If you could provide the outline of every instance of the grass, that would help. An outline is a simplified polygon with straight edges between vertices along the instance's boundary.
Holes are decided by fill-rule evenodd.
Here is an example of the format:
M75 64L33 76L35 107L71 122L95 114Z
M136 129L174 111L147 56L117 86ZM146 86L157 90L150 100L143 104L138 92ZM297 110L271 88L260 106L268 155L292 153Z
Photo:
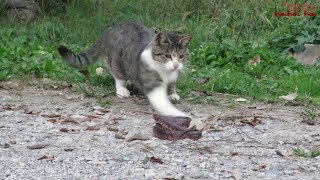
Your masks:
M320 156L320 150L318 149L311 149L307 151L300 148L295 148L293 149L293 153L295 156L304 157L308 157L313 158L319 156Z
M1 39L0 48L0 81L18 78L23 79L26 75L41 78L45 77L67 81L73 83L86 81L82 74L64 64L55 48L60 44L65 44L76 52L83 50L90 46L105 29L120 21L137 21L149 27L159 27L163 29L179 31L193 35L193 39L190 47L191 57L184 73L178 83L179 88L185 97L192 91L202 91L234 94L261 101L275 102L280 101L279 96L293 92L297 89L298 97L294 102L320 105L320 73L319 66L308 67L298 63L293 59L282 54L292 49L299 49L303 43L311 41L318 44L317 39L320 35L319 29L320 15L313 17L278 17L273 15L274 11L287 11L282 2L241 0L216 1L212 0L176 0L168 2L164 0L154 1L141 0L137 1L128 1L122 0L112 1L106 0L93 4L88 1L76 1L70 0L64 11L60 8L43 14L39 20L28 23L22 23L10 22L2 17L0 24L0 35ZM93 76L91 81L92 85L113 86L112 78L107 73L105 77L95 75L95 69L100 63L89 68ZM257 56L261 57L261 62L255 66L248 65L248 61ZM206 77L210 79L207 83L199 84L195 80ZM311 5L315 1L305 1ZM45 3L40 6L45 8Z

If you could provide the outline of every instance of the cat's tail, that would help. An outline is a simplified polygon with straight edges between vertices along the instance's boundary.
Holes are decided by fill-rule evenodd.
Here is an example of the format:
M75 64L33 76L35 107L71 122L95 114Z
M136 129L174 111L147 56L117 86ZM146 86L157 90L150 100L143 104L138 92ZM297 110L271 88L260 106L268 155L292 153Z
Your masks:
M101 51L98 49L94 47L91 48L85 52L84 52L77 54L74 53L68 48L65 46L61 45L58 47L58 51L59 53L63 58L70 66L75 68L79 70L84 70L90 65L95 63L101 55Z

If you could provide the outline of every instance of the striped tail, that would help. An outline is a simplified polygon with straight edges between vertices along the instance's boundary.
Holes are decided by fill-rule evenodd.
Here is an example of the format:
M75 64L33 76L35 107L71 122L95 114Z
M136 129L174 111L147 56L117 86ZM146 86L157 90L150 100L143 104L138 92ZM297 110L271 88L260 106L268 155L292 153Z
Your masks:
M100 56L99 50L95 49L95 47L93 47L87 51L82 53L76 54L74 54L71 50L66 47L62 45L61 44L58 48L58 51L59 53L63 58L70 66L75 68L79 70L86 70L88 66L96 62Z

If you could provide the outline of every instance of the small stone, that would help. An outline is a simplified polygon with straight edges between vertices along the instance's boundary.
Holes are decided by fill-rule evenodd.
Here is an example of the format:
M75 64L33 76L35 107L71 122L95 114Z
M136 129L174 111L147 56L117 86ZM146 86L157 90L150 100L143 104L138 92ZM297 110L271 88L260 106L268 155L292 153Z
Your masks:
M11 147L10 146L10 144L4 140L1 140L0 138L0 147L7 148Z
M206 162L201 162L203 163L200 163L199 167L204 168L206 168Z
M144 174L144 175L146 179L154 179L154 177L158 174L153 171L155 170L148 170L150 171Z
M126 141L129 142L137 140L141 140L144 141L150 139L140 132L134 131L132 131L128 133L125 138Z
M305 141L309 143L313 141L312 137L309 135L304 135L303 137Z

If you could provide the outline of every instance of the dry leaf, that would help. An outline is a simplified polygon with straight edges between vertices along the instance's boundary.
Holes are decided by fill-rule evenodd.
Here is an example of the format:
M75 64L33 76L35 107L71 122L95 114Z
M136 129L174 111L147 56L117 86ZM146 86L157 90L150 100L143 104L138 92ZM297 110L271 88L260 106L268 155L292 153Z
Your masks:
M85 117L86 117L90 120L94 119L99 117L100 116L90 115L85 115Z
M54 156L47 156L45 155L41 157L36 160L41 160L45 159L49 161L50 161L54 160Z
M50 87L55 90L56 90L60 87L52 84L49 84L49 88Z
M258 165L251 170L256 171L260 171L265 169L266 167L266 165Z
M50 118L54 118L61 117L61 115L55 114L43 114L40 116Z
M193 12L192 11L188 11L184 13L182 17L182 21L184 21L191 16Z
M240 155L240 152L229 152L229 155L232 156L236 156Z
M49 161L53 161L54 160L54 156L47 156L45 155L41 157L36 160L41 160L45 159Z
M204 84L208 82L209 80L210 79L206 77L204 78L200 78L196 79L197 84Z
M123 135L120 133L116 133L115 136L116 139L125 139L124 135Z
M296 99L297 95L298 96L297 92L293 92L295 93L289 93L288 95L280 96L279 98L285 99L286 100L291 101L295 99Z
M259 55L256 56L252 59L248 61L248 64L252 66L257 66L257 64L261 63L261 59Z
M153 157L148 157L148 160L153 163L157 163L161 164L165 163L159 158L158 158L151 156Z
M284 154L279 150L274 151L276 152L276 154L282 157L284 157Z
M48 119L50 120L46 120L54 124L61 122L60 120L56 119Z
M64 151L69 152L73 151L75 149L71 148L65 148Z
M50 145L48 144L39 144L35 145L27 146L28 149L42 149Z
M255 126L259 123L261 123L261 120L255 116L246 118L245 119L240 121L242 123L248 124L252 126Z
M243 98L242 99L241 97L234 100L237 102L244 102L249 101L247 99Z
M62 128L61 127L60 132L65 132L66 133L70 131L66 128Z
M84 130L90 131L99 130L100 128L96 126L89 126Z
M60 123L64 124L69 123L75 124L79 124L79 122L77 122L77 121L73 119L68 118L64 120Z
M23 90L23 87L21 86L16 82L8 82L4 83L0 83L0 90L1 88L7 90L8 90L12 89L20 91Z
M83 74L87 79L90 79L91 77L91 75L89 71L87 70L80 70L79 72Z

